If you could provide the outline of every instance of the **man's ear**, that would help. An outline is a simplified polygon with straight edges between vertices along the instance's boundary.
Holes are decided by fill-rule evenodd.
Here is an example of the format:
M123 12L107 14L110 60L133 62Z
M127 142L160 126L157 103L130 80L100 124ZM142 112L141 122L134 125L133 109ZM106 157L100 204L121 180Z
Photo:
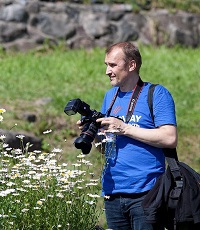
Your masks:
M130 71L134 71L136 68L136 64L135 60L131 60L129 64L129 69Z

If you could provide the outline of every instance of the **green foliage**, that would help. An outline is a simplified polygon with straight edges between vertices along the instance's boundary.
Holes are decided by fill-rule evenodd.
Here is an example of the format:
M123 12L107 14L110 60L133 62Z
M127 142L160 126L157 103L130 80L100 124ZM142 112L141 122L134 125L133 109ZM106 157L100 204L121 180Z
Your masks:
M197 132L198 128L199 116L199 89L200 85L198 80L200 76L199 72L200 60L199 53L200 55L200 49L185 48L181 47L177 47L170 49L163 47L156 48L156 49L150 47L142 49L143 59L143 65L141 70L141 74L145 79L150 81L155 82L162 84L168 88L172 94L175 100L177 113L178 125L188 131Z
M152 7L159 8L163 8L173 10L173 11L178 10L183 10L188 12L199 13L200 11L200 1L198 0L183 0L185 1L179 0L152 0Z
M89 51L83 50L68 51L56 50L47 52L43 54L31 52L25 54L21 53L15 54L15 58L11 55L7 54L1 60L0 67L1 65L1 88L4 92L3 99L9 98L13 100L20 99L32 100L36 98L53 96L53 105L59 108L64 105L68 99L82 95L89 91L92 83L93 87L97 87L96 79L104 74L103 69L102 62L98 62L101 54L103 60L103 52L99 49ZM93 100L97 99L99 95L95 94ZM99 81L103 84L105 78ZM87 84L85 80L85 79L87 79ZM53 112L53 110L49 109Z
M21 131L25 130L43 138L45 151L50 152L53 147L63 149L63 152L57 158L59 164L66 161L69 165L76 161L76 156L81 153L73 145L73 139L79 135L80 133L75 124L80 117L79 114L70 117L66 116L63 111L66 104L70 99L76 98L80 98L90 105L92 109L100 110L104 94L110 87L109 79L105 74L104 56L105 52L104 49L97 48L90 50L67 50L61 45L56 48L43 47L45 49L38 51L32 51L25 53L7 53L2 50L0 53L0 74L1 82L0 86L1 94L1 98L0 107L5 108L6 112L0 120L6 120L1 123L1 128ZM195 49L189 48L178 47L171 48L163 47L139 46L143 58L143 62L140 74L143 80L161 84L170 90L175 101L177 115L179 138L179 142L178 146L179 158L192 166L198 171L200 167L199 146L200 148L199 121L200 121L199 106L200 73L199 69L200 63L200 47ZM33 200L31 197L33 190L29 189L30 193L24 193L20 195L21 203L13 206L8 202L14 202L12 194L7 197L5 203L5 197L1 198L2 206L4 211L1 215L8 215L7 212L16 213L17 217L13 216L8 222L2 222L7 227L4 229L9 229L8 224L18 219L22 218L17 210L22 210L26 202L31 202L31 209L28 215L31 219L37 213L33 209L37 202L53 192L49 190L45 191L39 186L38 193L33 195ZM48 208L55 206L57 211L68 212L62 202L54 204L54 200L50 198L50 203L45 200L43 208L37 211L46 221L52 213ZM85 157L94 164L94 172L95 177L100 178L101 172L103 166L102 157L94 148L90 154ZM38 118L36 122L32 123L27 122L20 115L25 111L35 112ZM39 104L35 102L42 98L51 98L48 104ZM8 162L4 163L3 159L10 162L11 158L4 159L5 156L1 155L1 168L5 169ZM79 204L72 206L79 208L83 206L84 198L80 195ZM51 185L54 189L54 195L56 194L56 177L55 180L51 181ZM78 213L72 214L77 217L81 215L86 217L89 213ZM72 192L63 202L75 198ZM55 215L55 219L64 221L63 216ZM52 130L52 132L44 135L44 130ZM33 224L42 224L43 219L39 219L40 223L33 222ZM4 182L1 192L5 188L6 184ZM14 180L8 177L6 182ZM18 229L29 229L22 226ZM83 190L83 194L87 194L87 190ZM96 187L95 193L100 192ZM48 225L44 229L50 229ZM13 187L20 187L21 184ZM1 114L5 110L0 110ZM13 165L8 165L12 169ZM94 212L93 207L90 212ZM15 160L12 164L16 165ZM59 220L55 223L59 224ZM33 229L37 229L34 225ZM76 227L72 229L80 229ZM29 223L25 221L24 224Z
M4 128L11 128L15 122L19 124L13 129L20 129L34 132L35 134L40 135L47 129L52 129L54 137L46 141L60 140L61 147L66 144L64 140L78 135L78 131L74 125L79 118L79 114L71 117L66 116L63 111L66 104L70 99L76 98L80 98L90 105L92 109L100 110L102 100L105 92L111 87L108 78L105 74L104 57L104 49L97 48L90 50L66 50L61 46L54 49L50 49L40 52L33 51L26 53L4 53L0 58L0 70L1 82L0 86L2 107L6 108L7 112L6 114L8 123L2 124ZM161 84L170 90L175 100L179 133L188 140L192 142L198 142L199 118L199 84L200 73L199 69L200 63L200 48L195 49L179 47L169 48L163 47L151 47L141 46L140 48L143 59L143 64L141 70L141 76L143 80ZM35 123L29 123L21 120L18 115L25 110L35 112L40 119ZM38 106L35 102L41 98L51 98L52 100L46 105ZM185 146L184 140L180 139L179 146ZM180 151L184 153L185 147ZM193 136L190 140L189 136Z
M75 1L67 0L62 0L63 3L64 2L70 2L88 4L94 3L109 4L129 4L133 5L133 9L137 11L141 10L148 10L156 8L162 8L172 10L170 11L183 10L188 12L199 13L200 11L200 1L198 0L152 0L93 0L82 0L78 1L74 0Z
M75 229L79 230L86 229L94 229L100 214L97 210L98 189L98 181L91 177L91 163L85 160L83 155L79 155L77 162L70 167L66 163L60 164L56 161L60 150L56 149L49 153L35 151L35 152L22 151L15 149L10 150L6 149L5 144L1 143L0 150L0 207L0 229L5 230L13 230L24 229L28 230L51 229ZM23 137L21 135L21 142Z

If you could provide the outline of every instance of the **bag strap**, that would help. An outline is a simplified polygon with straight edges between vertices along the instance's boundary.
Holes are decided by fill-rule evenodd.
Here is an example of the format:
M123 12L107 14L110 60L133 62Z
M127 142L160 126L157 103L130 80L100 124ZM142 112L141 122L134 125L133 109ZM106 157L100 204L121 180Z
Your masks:
M148 91L148 104L150 112L153 122L154 124L154 120L153 107L153 95L155 88L157 85L158 84L151 84Z
M164 154L169 166L171 172L176 182L176 184L178 187L182 187L182 183L179 182L182 177L180 171L180 169L177 163L178 161L178 157L177 153L176 148L172 149L167 148L163 148L163 150ZM157 84L151 84L149 88L148 95L148 103L151 115L153 122L154 122L153 105L153 95L155 88ZM182 180L180 181L182 182Z
M130 120L132 115L138 98L141 92L144 85L144 83L141 79L140 77L133 91L129 104L128 110L125 118L125 122L128 123ZM113 106L118 94L120 90L119 87L115 94L113 100L112 100L110 105L106 113L106 116L110 116L111 110Z

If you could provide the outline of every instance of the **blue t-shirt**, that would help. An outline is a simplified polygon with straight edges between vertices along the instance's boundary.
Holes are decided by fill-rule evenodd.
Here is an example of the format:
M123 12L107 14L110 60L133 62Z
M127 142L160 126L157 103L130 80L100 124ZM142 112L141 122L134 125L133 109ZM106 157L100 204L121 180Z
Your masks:
M102 195L108 195L118 193L140 193L151 189L155 183L156 179L165 171L165 158L162 149L151 146L123 135L117 135L116 140L116 155L115 162L105 164L105 168L102 175ZM150 129L164 125L176 125L175 108L174 102L172 97L168 90L161 85L157 85L154 92L153 101L154 120L155 126L152 120L147 100L150 83L145 83L137 101L134 111L130 120L128 123L134 126ZM120 90L111 110L110 116L119 117L125 121L125 119L128 109L132 93L132 91L128 92L122 92ZM101 112L105 115L119 87L112 87L105 95Z

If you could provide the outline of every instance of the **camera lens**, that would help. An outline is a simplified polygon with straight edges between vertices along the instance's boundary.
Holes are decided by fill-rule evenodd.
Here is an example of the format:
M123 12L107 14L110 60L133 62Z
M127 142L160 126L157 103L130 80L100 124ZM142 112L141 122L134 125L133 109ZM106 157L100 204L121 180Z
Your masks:
M92 146L91 142L92 143L98 131L98 128L96 124L92 122L93 123L87 123L85 124L82 132L80 136L75 140L74 144L77 149L81 149L83 154L88 154L91 150Z
M83 154L89 154L89 153L91 150L92 146L91 142L85 141L87 140L87 136L85 135L83 136L78 137L75 141L74 144L77 149L81 149Z
M82 115L82 124L85 124L83 128L82 132L79 137L75 140L74 144L77 149L81 149L83 154L87 154L91 151L92 145L92 143L98 131L98 128L100 128L100 124L99 124L95 121L99 118L104 117L104 115L100 112L95 111L97 110L91 110L89 105L78 98L77 99L73 99L68 102L64 110L65 113L69 116L76 114L77 112Z

